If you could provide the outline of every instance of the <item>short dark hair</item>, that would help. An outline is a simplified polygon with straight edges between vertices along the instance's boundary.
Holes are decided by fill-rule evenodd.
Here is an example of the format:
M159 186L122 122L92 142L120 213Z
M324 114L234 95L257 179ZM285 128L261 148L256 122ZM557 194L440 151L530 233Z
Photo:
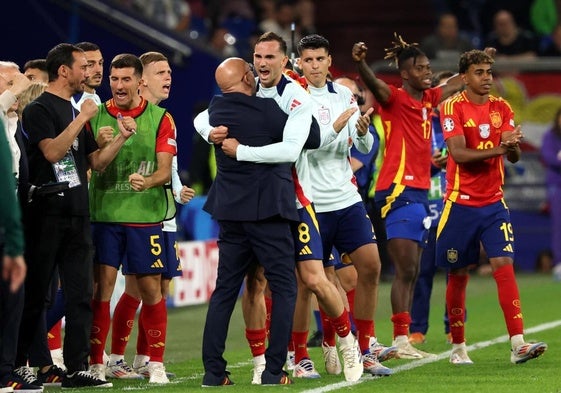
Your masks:
M494 59L488 54L481 50L471 50L466 52L465 52L460 56L459 65L459 73L463 74L466 73L470 66L476 64L488 64L492 65L494 63Z
M288 51L287 44L285 40L280 36L273 32L269 31L264 33L257 39L256 44L256 45L262 42L270 42L275 41L279 43L279 46L282 53L286 55Z
M114 57L111 63L110 68L110 72L114 68L118 69L125 68L134 68L134 74L141 78L143 71L143 67L142 63L138 57L132 54L124 53L123 54L119 54Z
M100 48L97 44L90 42L85 41L75 44L75 46L81 49L86 52L95 51L100 50Z
M83 50L74 45L67 43L60 43L51 49L48 53L46 59L46 64L47 70L49 77L49 82L56 80L58 77L58 71L61 65L65 65L69 67L72 67L75 60L74 53L78 52L83 53Z
M47 70L46 59L31 59L33 60L29 60L24 64L23 68L23 72L24 72L28 69L38 69L42 71L47 72Z
M317 49L324 48L329 54L330 45L329 41L324 37L320 35L316 34L312 34L302 38L297 45L297 50L300 56L302 51L306 49Z

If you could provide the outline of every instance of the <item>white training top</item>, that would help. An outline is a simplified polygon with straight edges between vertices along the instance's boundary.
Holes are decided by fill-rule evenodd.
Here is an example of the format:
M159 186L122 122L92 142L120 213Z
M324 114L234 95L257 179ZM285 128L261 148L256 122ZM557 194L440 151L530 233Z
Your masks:
M84 91L78 102L75 101L74 96L71 97L71 102L74 108L79 111L83 102L88 98L93 99L96 104L96 105L100 105L102 103L100 98L95 92L91 93Z
M358 136L356 125L360 115L356 101L350 89L337 83L328 82L323 88L308 87L314 103L313 115L317 118L321 131L323 140L334 134L338 136L331 142L323 145L319 148L308 152L308 158L315 210L319 213L339 210L350 206L362 200L357 188L350 162L350 149L353 143L361 153L368 153L372 147L374 141L370 131L363 137ZM351 116L346 125L337 135L332 125L342 113L351 107L357 107L357 111Z
M171 184L174 195L175 202L182 204L180 195L183 185L179 176L178 171L178 167L177 156L173 156L172 160L171 173ZM176 217L163 221L163 225L162 230L169 232L176 232L177 228Z
M284 129L282 142L258 147L253 147L239 144L236 154L238 161L247 161L259 163L270 163L295 162L297 177L294 181L298 190L298 184L303 192L297 194L297 208L301 208L307 201L312 202L312 189L310 181L307 155L307 151L302 149L308 137L312 120L312 101L310 95L297 83L282 75L281 81L275 86L268 88L258 85L257 97L273 98L279 106L288 116ZM209 134L213 127L209 123L208 111L204 111L195 117L194 123L195 129L209 143Z

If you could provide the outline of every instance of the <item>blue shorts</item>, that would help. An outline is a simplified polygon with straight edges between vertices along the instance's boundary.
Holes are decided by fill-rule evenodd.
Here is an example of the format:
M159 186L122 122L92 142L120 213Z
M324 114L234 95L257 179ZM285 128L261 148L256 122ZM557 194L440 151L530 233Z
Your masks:
M118 269L122 264L123 268L123 273L130 274L160 274L166 272L167 268L164 262L165 258L164 238L162 228L160 224L140 227L117 224L95 223L92 226L92 232L96 255L95 263L112 266Z
M338 270L342 268L347 267L353 264L352 261L348 255L349 254L344 254L342 257L334 246L333 248L330 257L330 264L334 266L335 270Z
M294 242L296 254L296 262L311 260L323 260L322 242L321 239L318 222L315 211L312 204L298 210L300 221L294 231Z
M481 242L489 258L498 257L505 257L514 258L514 236L508 209L502 200L490 205L482 207L470 207L447 201L444 206L437 232L436 251L436 262L438 266L450 269L455 269L478 264Z
M425 246L428 238L428 231L430 227L430 219L427 215L425 205L421 203L410 203L389 211L385 219L386 232L388 240L393 238L408 239L418 242L423 247Z
M329 256L334 246L341 254L345 253L349 254L365 244L376 243L376 239L373 227L363 202L358 202L349 207L331 212L318 213L317 216L320 228L321 238L323 245L323 252L326 257L324 261L324 266L329 262Z
M165 262L167 270L166 272L162 274L162 278L171 279L174 277L182 276L182 267L181 262L179 256L179 248L177 242L177 233L174 231L163 231L164 240L165 258Z

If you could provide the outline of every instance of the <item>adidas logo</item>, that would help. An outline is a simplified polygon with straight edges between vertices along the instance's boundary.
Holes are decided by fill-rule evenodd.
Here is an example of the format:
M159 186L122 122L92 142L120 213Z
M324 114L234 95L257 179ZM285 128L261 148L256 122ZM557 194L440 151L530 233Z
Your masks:
M476 125L476 124L473 119L470 118L464 125L464 127L475 127Z
M163 268L164 266L161 260L159 259L157 259L151 266L151 268Z
M503 251L510 252L514 252L513 248L511 244L509 244L503 248Z
M310 248L307 245L303 247L299 253L299 255L308 255L312 254L312 252Z

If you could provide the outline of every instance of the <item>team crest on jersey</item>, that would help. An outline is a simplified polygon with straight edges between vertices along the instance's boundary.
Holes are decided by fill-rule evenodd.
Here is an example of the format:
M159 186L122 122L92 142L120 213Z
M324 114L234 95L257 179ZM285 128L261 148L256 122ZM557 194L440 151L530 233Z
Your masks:
M446 117L448 118L444 118L443 125L443 127L444 131L449 132L453 130L454 128L454 121L450 118Z
M493 111L490 113L490 117L491 123L492 124L494 128L500 128L502 124L502 117L500 113L495 111Z
M318 114L318 120L320 124L325 125L329 124L330 122L330 113L329 109L323 107L319 109Z
M479 133L482 138L487 139L490 135L490 125L488 124L480 124L479 127Z
M458 251L454 249L448 249L447 252L447 261L450 263L456 263L458 260Z

